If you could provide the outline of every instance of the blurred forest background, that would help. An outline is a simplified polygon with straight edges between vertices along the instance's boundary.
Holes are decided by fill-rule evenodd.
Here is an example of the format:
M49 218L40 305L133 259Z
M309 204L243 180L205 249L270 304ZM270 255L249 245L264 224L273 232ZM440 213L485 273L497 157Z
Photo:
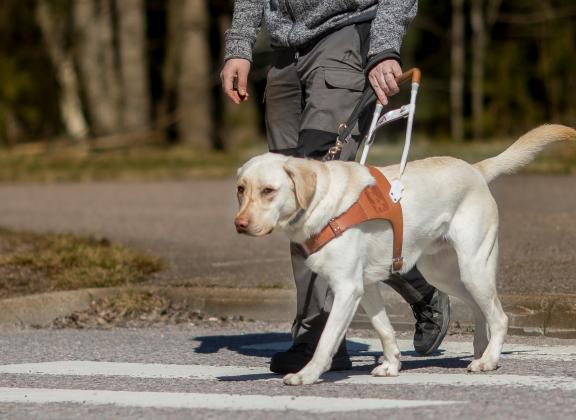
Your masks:
M224 100L219 84L223 36L231 18L234 0L0 0L0 148L11 148L24 144L68 142L94 145L147 143L187 145L198 151L231 150L263 138L261 111L268 53L265 37L259 43L252 74L252 99L246 106L235 107ZM572 0L420 0L419 14L411 26L402 53L405 68L418 65L423 71L422 90L418 100L417 131L433 139L463 141L512 137L543 122L558 122L576 126L576 2Z

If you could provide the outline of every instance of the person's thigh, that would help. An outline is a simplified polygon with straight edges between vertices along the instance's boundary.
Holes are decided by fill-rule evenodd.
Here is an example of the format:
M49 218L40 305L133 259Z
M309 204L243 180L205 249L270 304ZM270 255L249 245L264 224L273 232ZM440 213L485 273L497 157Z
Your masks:
M281 153L287 155L297 155L299 126L302 113L302 94L300 81L296 69L294 52L287 50L279 50L274 52L272 65L268 73L265 97L265 114L268 145L270 152Z
M363 65L361 37L354 24L330 34L321 40L310 50L300 56L297 65L300 78L303 88L304 107L300 121L298 147L301 154L308 157L318 158L323 156L334 143L336 138L339 125L347 120L355 106L359 101L366 86L366 80L363 70ZM343 152L341 159L346 160L354 159L358 144L353 141ZM359 135L358 127L356 127L352 135Z

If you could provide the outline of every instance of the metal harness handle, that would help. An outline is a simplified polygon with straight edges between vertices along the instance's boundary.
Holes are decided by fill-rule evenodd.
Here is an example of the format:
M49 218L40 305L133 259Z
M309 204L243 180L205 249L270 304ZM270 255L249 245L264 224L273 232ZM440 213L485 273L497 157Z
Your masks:
M411 90L410 103L399 108L388 112L381 116L383 106L379 103L376 105L370 127L365 139L364 146L360 162L363 166L365 164L369 150L373 143L376 130L382 126L402 118L408 118L405 141L400 166L399 174L391 183L391 187L389 195L394 203L398 203L401 199L403 195L404 189L401 179L406 167L411 141L413 123L416 105L416 100L421 78L420 69L414 68L408 71L399 78L399 84L411 78Z
M323 157L322 161L336 160L339 158L343 145L350 140L352 131L358 122L359 117L366 108L376 101L376 96L373 89L370 87L364 91L360 100L345 123L341 123L338 129L338 136L336 140L335 145L330 148L327 154ZM421 73L418 68L412 68L402 74L400 77L396 78L396 82L400 85L411 79L413 90L415 85L420 85ZM380 126L376 125L382 111L383 107L379 102L376 106L372 122L367 138L369 142L373 137L374 131ZM409 124L411 129L411 120L409 117Z

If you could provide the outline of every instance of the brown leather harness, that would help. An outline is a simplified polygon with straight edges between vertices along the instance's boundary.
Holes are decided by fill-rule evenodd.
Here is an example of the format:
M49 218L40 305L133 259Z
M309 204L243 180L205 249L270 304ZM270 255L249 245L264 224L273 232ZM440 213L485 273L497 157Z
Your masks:
M403 264L402 252L403 234L403 217L400 202L394 203L389 195L391 185L385 176L374 167L368 166L369 171L376 181L375 185L366 187L352 206L342 214L330 220L327 226L304 242L304 247L309 256L318 251L331 240L339 236L349 228L369 220L387 220L391 224L393 231L393 255L392 268L393 272L401 271Z

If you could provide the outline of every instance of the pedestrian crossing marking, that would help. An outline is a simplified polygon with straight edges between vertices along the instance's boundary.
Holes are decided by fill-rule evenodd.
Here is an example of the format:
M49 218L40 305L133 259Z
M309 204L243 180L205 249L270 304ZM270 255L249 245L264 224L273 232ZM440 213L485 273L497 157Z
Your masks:
M137 378L164 379L216 380L225 381L281 381L281 376L270 373L269 369L264 367L158 364L84 361L59 361L35 363L4 365L0 366L0 374L27 374L61 376L119 376ZM541 389L556 389L568 391L576 391L576 381L571 377L480 373L476 374L464 373L425 373L401 372L398 377L372 377L368 371L351 370L343 372L328 372L321 376L322 381L338 384L375 385L401 385L420 386L435 385L458 386L500 386L527 387Z
M363 398L345 398L302 396L283 396L223 394L203 393L154 392L58 389L28 388L0 388L0 403L66 403L100 405L111 404L121 406L151 408L210 409L219 410L269 410L276 411L293 410L314 413L354 412L361 410L375 410L397 408L410 408L426 406L433 406L462 403L458 401L406 400Z
M468 401L386 399L307 396L292 396L282 383L282 377L271 373L267 367L195 365L68 360L0 365L0 375L36 375L35 382L44 374L49 383L58 377L58 384L65 378L84 377L115 378L166 379L195 381L211 381L214 385L229 382L261 383L268 384L276 389L285 389L285 395L168 392L150 392L146 391L30 388L0 387L0 403L33 404L59 403L66 404L107 405L146 408L205 409L227 411L276 411L293 410L298 412L321 413L356 412L360 410L403 409L419 407L447 406L464 403ZM379 340L354 338L348 341L352 355L359 356L352 370L341 372L329 372L321 376L321 382L342 386L351 385L377 386L384 390L389 386L402 387L409 396L411 387L445 386L453 388L500 387L510 387L543 390L576 391L576 381L570 376L517 375L498 372L470 374L463 370L432 373L412 370L402 371L398 377L385 378L370 376L369 369L374 365L361 357L381 353ZM576 361L576 346L537 346L510 344L504 347L504 358L528 360ZM471 357L472 344L465 342L444 342L439 356L428 356L437 359L454 358L465 359ZM255 350L277 351L289 347L290 342L274 342L243 346L238 350L248 353ZM400 339L400 346L406 357L412 355L412 342ZM206 382L206 391L210 391L210 383Z
M0 373L75 376L124 376L137 378L162 379L178 379L183 378L201 380L214 380L223 378L248 377L255 377L266 379L279 378L279 376L272 373L267 368L255 367L195 365L158 364L88 361L57 361L53 362L46 362L23 364L0 365Z

